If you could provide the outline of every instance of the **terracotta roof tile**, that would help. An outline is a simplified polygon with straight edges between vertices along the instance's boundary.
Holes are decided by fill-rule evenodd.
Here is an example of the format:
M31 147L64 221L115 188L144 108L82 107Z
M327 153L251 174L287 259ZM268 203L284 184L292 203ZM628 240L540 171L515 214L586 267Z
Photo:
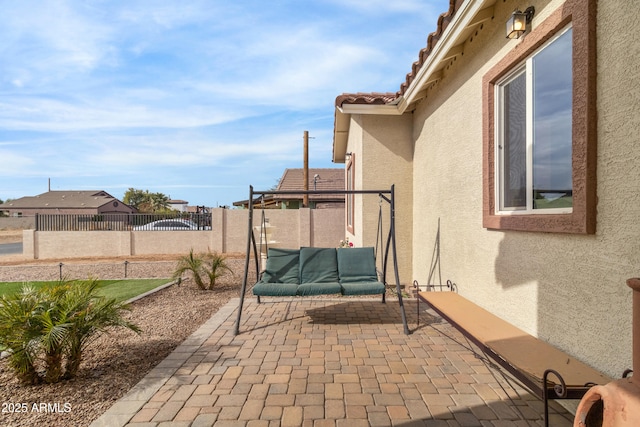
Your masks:
M388 103L392 101L397 97L396 93L358 93L352 94L344 93L346 94L339 95L336 99L336 106L341 106L346 103L347 104L358 104L379 105L383 105Z
M317 173L318 177L315 188L322 191L331 190L337 190L344 191L345 187L344 169L340 168L310 168L308 176L309 190L314 190L314 177ZM285 170L276 190L290 191L303 190L304 186L303 178L305 173L302 168L290 168ZM337 198L345 198L342 194L337 195L331 194L313 194L309 195L309 200L334 200ZM301 195L288 195L275 195L274 199L292 199L301 198Z
M405 82L402 83L398 92L394 93L367 93L346 94L339 95L336 99L335 104L338 108L345 104L357 104L380 105L388 104L404 94L413 81L424 64L458 9L465 0L449 0L449 10L439 16L436 31L428 35L426 47L420 50L417 61L412 64L411 71L406 75Z

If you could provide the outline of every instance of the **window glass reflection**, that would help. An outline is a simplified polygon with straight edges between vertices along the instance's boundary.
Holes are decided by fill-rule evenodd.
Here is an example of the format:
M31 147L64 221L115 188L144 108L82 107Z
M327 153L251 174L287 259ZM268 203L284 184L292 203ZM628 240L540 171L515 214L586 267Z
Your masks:
M572 33L571 29L533 57L532 63L533 69L533 185L534 208L566 208L572 206Z

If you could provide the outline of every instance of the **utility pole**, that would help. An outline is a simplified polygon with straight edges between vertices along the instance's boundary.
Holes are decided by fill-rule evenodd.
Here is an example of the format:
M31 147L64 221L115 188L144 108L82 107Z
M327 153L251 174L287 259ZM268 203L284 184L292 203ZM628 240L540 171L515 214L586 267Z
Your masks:
M308 192L309 188L309 155L308 151L309 149L308 145L309 141L309 134L307 130L305 130L303 140L304 140L303 161L303 189ZM305 208L309 206L309 195L304 193L303 198L303 207Z

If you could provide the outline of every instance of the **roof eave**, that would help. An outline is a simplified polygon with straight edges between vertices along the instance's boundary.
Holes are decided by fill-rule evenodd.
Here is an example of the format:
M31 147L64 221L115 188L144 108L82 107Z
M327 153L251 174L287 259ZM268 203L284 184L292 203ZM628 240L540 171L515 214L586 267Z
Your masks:
M451 20L440 36L438 41L426 58L424 63L417 72L415 77L404 92L404 99L398 108L403 112L425 96L425 91L428 86L442 79L442 71L451 60L464 52L464 46L469 35L482 23L493 18L495 0L485 0L483 1L464 1L456 11Z
M425 97L429 86L437 82L443 78L443 70L448 62L457 56L463 54L466 40L473 31L484 22L493 18L494 5L496 0L484 0L480 1L463 1L453 9L453 2L451 12L455 12L433 46L416 72L406 89L400 91L392 101L382 104L344 103L336 106L335 114L333 156L333 163L344 163L347 146L351 114L401 115L415 108L415 104Z
M336 107L334 118L334 130L333 163L344 163L346 158L346 153L350 124L351 115L355 114L372 115L400 115L404 113L399 109L400 101L405 97L400 96L390 103L386 104L345 104Z

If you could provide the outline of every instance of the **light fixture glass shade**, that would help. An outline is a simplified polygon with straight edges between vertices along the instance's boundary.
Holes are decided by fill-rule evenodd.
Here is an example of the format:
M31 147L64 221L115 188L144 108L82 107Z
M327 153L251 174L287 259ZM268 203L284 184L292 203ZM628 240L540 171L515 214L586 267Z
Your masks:
M521 12L517 10L512 13L512 14L506 24L506 28L507 38L514 39L518 38L525 32L526 28L526 23L527 17L526 13Z

